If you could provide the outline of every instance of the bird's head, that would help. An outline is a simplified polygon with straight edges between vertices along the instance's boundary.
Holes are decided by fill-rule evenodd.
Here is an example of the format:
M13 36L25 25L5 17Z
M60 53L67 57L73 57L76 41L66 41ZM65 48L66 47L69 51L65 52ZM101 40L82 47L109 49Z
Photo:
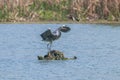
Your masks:
M67 25L63 25L63 26L59 28L61 32L67 32L71 30Z

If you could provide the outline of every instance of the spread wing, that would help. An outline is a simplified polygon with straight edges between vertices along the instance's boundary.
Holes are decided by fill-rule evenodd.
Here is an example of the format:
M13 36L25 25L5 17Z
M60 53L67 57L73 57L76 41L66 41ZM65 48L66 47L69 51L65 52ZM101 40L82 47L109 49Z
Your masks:
M52 36L51 30L49 29L47 30L40 35L44 41L50 41L50 40Z
M66 26L62 27L60 31L65 32L67 32L71 30L71 28Z
M61 33L59 35L56 31L56 34L54 31L54 33L50 31L52 30L49 29L47 30L40 35L42 37L43 41L52 41L58 39L60 37Z

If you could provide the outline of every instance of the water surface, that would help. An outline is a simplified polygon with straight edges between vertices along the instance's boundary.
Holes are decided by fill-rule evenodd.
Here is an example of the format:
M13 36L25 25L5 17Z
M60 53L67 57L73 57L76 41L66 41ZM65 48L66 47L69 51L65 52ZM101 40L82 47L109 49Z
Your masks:
M44 55L47 53L46 44L48 43L43 42L40 36L39 35L47 29L50 28L53 30L64 24L0 24L0 80L52 80L120 80L120 25L115 25L95 24L65 24L68 25L71 29L72 30L68 33L63 33L60 39L54 42L52 49L60 50L60 51L64 52L66 57L71 57L76 56L79 58L76 60L69 60L63 61L59 60L55 61L38 61L37 58L38 55Z

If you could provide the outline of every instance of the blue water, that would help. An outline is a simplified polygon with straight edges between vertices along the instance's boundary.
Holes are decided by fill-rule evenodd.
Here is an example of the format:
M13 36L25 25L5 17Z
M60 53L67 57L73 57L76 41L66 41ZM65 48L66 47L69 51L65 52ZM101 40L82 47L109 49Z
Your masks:
M40 33L44 32L46 29L50 28L53 30L64 24L0 24L0 80L120 80L120 25L96 24L65 24L68 25L71 29L71 31L67 33L63 33L60 39L54 42L52 49L60 50L60 51L64 52L65 57L71 57L76 56L79 58L75 60L69 60L61 61L63 60L51 61L41 61L37 60L37 56L39 55L43 56L47 53L46 44L48 43L43 42L40 36Z

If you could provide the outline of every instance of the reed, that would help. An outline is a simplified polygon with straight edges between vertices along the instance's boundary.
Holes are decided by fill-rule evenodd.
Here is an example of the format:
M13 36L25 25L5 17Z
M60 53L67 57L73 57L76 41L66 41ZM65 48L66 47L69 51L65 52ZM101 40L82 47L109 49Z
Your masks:
M0 22L13 22L13 21L17 22L21 22L28 21L26 22L37 21L57 21L65 21L69 20L67 16L70 15L72 15L76 17L82 21L86 21L101 20L118 21L120 21L120 0L0 0Z

